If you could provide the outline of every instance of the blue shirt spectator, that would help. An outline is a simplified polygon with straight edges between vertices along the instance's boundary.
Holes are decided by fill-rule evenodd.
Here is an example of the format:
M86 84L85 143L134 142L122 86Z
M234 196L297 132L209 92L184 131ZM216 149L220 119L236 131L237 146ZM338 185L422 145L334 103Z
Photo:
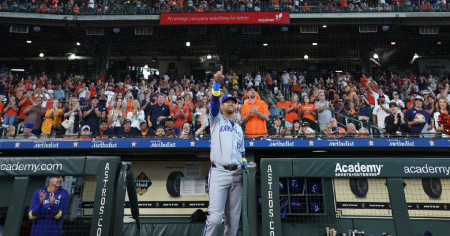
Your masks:
M283 111L279 108L276 106L274 102L270 102L269 104L269 108L270 116L281 116L283 115Z

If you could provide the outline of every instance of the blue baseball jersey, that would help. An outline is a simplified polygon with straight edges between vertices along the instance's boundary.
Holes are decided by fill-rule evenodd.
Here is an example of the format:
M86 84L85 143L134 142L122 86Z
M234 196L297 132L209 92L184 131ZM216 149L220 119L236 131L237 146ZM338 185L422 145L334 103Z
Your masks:
M50 192L47 191L47 187L43 187L43 188L36 190L33 195L28 212L28 218L33 221L31 236L61 236L62 226L63 220L66 213L69 202L69 195L67 191L60 187L54 192L55 196L53 205L51 207L49 200L50 196ZM40 198L39 193L42 189L46 192L46 196L42 205L39 200Z
M211 103L210 116L211 140L210 161L221 166L237 165L242 166L242 158L245 154L244 139L244 135L241 126L230 120L221 114L220 113L220 106L218 90L217 88L213 88L213 94ZM214 81L214 87L218 87L218 83Z

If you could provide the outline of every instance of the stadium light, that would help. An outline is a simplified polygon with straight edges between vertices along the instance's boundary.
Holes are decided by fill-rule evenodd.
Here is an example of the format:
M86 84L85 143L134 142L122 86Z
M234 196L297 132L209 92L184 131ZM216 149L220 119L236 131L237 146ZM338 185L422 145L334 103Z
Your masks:
M396 42L391 42L391 45L396 45Z
M373 57L374 59L378 59L379 57L377 53L374 53Z
M437 42L438 45L442 44L440 43L442 42Z
M342 70L337 70L334 72L338 73L342 73Z
M31 44L33 42L29 40L25 42L29 43L27 44Z
M189 47L191 46L191 43L190 42L186 42L186 46Z
M44 53L40 53L39 56L40 57L44 57Z
M11 69L11 71L19 72L23 72L26 70L24 69Z
M113 32L116 33L120 33L120 28L113 28Z
M78 46L82 45L78 42L75 44Z
M327 28L327 25L323 25L323 28Z
M305 54L304 57L304 59L308 59L309 57L309 56Z
M266 43L264 43L263 46L268 46L268 44Z
M156 58L152 58L152 62L155 62L156 60Z
M317 43L312 43L313 46L317 46L319 44Z
M146 64L144 67L144 69L148 69L148 65Z
M74 53L70 55L71 60L72 59L75 59L76 58L76 54Z
M211 59L212 57L209 53L207 56L207 59Z

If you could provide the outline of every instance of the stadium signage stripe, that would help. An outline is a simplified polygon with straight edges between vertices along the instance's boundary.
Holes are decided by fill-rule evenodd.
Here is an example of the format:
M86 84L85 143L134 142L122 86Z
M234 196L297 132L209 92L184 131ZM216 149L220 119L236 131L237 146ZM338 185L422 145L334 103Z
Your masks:
M207 208L210 202L206 201L139 201L138 206L139 204L139 208ZM83 202L81 208L93 208L93 202ZM130 208L130 203L127 201L124 206L126 208Z
M163 25L192 25L215 24L290 24L289 13L287 12L224 12L222 13L161 13L160 24Z
M8 141L0 142L0 149L14 149L18 150L23 149L106 149L129 148L210 148L210 140L176 140L172 139L168 140L135 140L129 139L125 140L111 138L113 139L98 140L92 141L92 140L36 141ZM418 148L428 147L437 148L446 148L450 147L450 140L442 139L431 140L429 139L410 139L406 140L402 139L346 139L337 140L333 139L313 140L305 139L299 140L295 139L279 140L266 139L264 140L245 140L245 147L250 149L253 148L335 148L343 147L364 148Z

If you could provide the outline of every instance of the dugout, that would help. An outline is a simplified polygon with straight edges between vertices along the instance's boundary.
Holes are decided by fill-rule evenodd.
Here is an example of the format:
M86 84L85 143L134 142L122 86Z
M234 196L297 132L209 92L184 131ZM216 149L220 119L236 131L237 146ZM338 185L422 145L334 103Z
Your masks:
M390 140L375 140L374 144L388 142L378 147L369 146L369 140L346 140L345 142L354 142L354 147L340 147L333 145L336 140L315 140L311 147L308 140L293 141L283 140L274 141L256 140L246 140L247 159L256 161L257 165L249 168L248 174L244 176L244 193L242 225L237 235L270 235L272 226L276 235L320 235L325 235L326 227L333 228L341 233L356 229L371 235L382 235L383 231L396 235L421 235L427 229L435 235L448 235L449 224L447 216L450 188L445 175L415 174L399 174L393 166L446 166L447 141L432 140L435 146L429 147L418 146L429 141L409 139L408 144L415 143L416 147L394 147L388 143L397 143L405 140ZM189 170L197 170L200 177L197 183L207 191L205 180L206 173L209 168L209 140L199 140L153 141L144 148L142 140L117 141L112 140L104 143L114 148L92 148L97 141L77 141L77 147L66 148L64 141L58 142L60 147L57 154L51 149L42 148L38 151L43 155L55 155L55 160L64 156L63 160L85 160L83 165L88 167L86 153L102 157L119 156L116 167L119 171L123 162L130 163L134 173L127 175L135 181L128 190L133 189L139 202L139 224L131 219L132 213L129 207L132 202L124 196L124 216L120 217L121 212L114 212L114 220L123 223L123 235L136 235L139 228L143 235L198 235L203 232L204 222L191 222L190 217L196 209L206 210L208 202L207 194L195 196L181 194L181 178L186 176L187 166L196 167ZM84 181L84 193L79 206L80 216L72 225L68 222L69 232L73 233L77 230L90 231L96 214L95 202L97 195L96 191L99 181L89 174ZM383 165L379 176L336 176L335 171L338 162L342 171L343 165ZM274 221L268 218L269 206L261 203L261 210L258 209L258 198L262 197L262 202L268 203L268 194L264 195L268 189L267 163L272 163L273 205ZM22 156L36 147L23 140L19 148L3 150L4 154L13 159ZM439 179L441 192L439 197L430 197L425 190L422 179ZM14 177L2 178L2 201L7 198L8 204L2 204L3 209L10 204ZM351 187L351 179L367 179L353 184L362 188L368 184L367 196L356 196ZM27 191L33 191L45 183L45 178L31 175ZM290 183L290 179L297 179L300 187L292 193ZM309 190L308 184L316 181L320 190L316 193ZM313 213L308 204L314 199L319 207L319 211ZM279 192L279 180L284 181L286 190ZM304 206L291 206L292 199L296 199ZM121 208L119 202L115 200L116 210ZM38 158L43 161L52 158L47 156ZM280 207L283 197L288 200ZM27 206L29 192L24 201ZM437 185L435 180L427 185ZM96 167L97 175L102 170ZM367 142L367 147L359 144ZM285 208L285 218L281 218ZM12 215L8 211L7 220Z

